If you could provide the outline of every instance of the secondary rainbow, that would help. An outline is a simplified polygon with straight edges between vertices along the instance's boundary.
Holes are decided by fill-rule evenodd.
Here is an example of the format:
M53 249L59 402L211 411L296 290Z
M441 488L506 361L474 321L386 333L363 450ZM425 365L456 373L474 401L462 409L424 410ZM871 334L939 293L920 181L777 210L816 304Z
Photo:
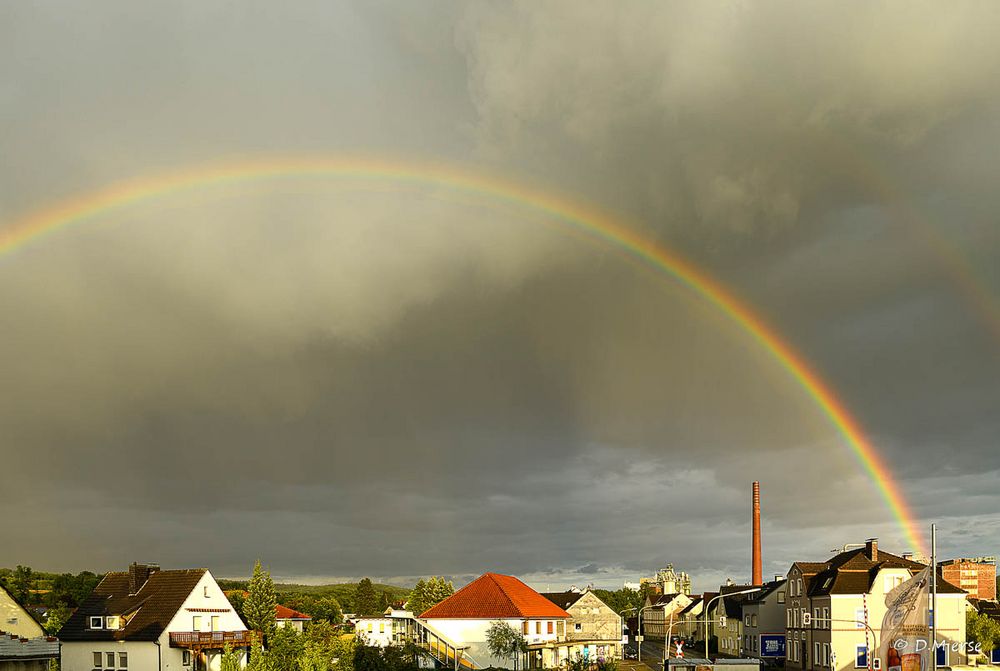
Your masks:
M62 229L124 206L177 192L233 183L288 177L356 178L418 183L486 195L540 211L571 228L612 245L679 282L718 309L756 341L805 390L843 438L880 493L912 549L927 553L918 529L918 523L881 456L837 396L798 352L746 305L716 280L666 247L644 237L594 206L584 205L501 178L441 164L416 163L359 156L348 156L340 158L266 158L187 169L120 182L31 214L0 230L0 257Z

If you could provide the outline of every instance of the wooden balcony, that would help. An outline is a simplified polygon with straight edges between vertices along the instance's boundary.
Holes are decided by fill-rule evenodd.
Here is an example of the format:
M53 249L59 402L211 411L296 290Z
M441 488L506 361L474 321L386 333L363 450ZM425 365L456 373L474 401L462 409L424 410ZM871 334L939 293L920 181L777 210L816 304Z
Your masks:
M227 645L236 648L248 646L252 644L255 632L247 630L243 631L186 632L173 632L169 634L171 648L184 648L197 650L214 649L222 649Z

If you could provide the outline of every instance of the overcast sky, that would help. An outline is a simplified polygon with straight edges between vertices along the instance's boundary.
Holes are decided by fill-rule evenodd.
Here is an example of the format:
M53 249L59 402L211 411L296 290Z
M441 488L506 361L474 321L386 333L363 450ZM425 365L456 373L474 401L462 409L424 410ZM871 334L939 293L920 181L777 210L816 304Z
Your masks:
M144 200L0 255L0 486L4 495L0 565L64 571L121 569L134 560L210 568L219 576L245 576L258 556L278 578L318 580L372 576L403 583L431 573L463 580L489 570L518 575L537 586L620 585L670 563L693 574L696 590L750 577L750 481L762 481L765 576L874 535L888 551L907 551L899 526L836 428L776 360L726 316L667 276L630 264L615 249L585 241L525 205L459 194L429 183L292 177L224 185ZM937 521L942 555L1000 554L1000 86L998 3L671 3L191 2L2 3L0 12L0 231L37 210L119 181L197 166L272 156L365 154L495 175L614 213L640 234L674 250L731 289L813 365L876 445L923 525Z

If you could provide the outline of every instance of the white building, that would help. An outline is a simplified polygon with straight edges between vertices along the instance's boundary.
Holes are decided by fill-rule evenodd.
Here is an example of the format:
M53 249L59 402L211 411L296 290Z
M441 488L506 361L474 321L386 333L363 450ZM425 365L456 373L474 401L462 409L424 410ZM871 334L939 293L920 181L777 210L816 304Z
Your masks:
M504 622L522 634L528 646L527 668L554 668L570 658L570 646L567 636L567 624L570 619L570 614L514 577L487 572L446 599L420 615L420 619L428 624L445 639L466 647L466 654L475 667L493 666L509 668L514 661L510 658L492 657L486 644L488 628L496 621Z
M161 571L158 566L132 563L127 572L109 572L60 630L62 671L126 670L151 671L198 671L204 669L219 670L222 650L227 644L243 652L252 643L250 634L207 568Z
M31 616L4 588L0 585L0 633L13 634L23 638L31 639L40 637L44 635L43 629Z
M280 628L283 627L290 627L301 633L304 631L305 625L311 621L313 617L277 603L276 608L276 626Z

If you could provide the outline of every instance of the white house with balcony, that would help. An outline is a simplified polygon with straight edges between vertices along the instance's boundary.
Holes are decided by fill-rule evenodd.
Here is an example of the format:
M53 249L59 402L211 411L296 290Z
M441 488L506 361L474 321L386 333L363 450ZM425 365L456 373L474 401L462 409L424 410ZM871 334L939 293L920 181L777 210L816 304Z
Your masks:
M157 565L132 563L127 572L108 573L60 630L62 671L126 670L149 671L218 671L225 645L240 651L245 664L245 653L251 642L251 635L208 569L162 570Z

